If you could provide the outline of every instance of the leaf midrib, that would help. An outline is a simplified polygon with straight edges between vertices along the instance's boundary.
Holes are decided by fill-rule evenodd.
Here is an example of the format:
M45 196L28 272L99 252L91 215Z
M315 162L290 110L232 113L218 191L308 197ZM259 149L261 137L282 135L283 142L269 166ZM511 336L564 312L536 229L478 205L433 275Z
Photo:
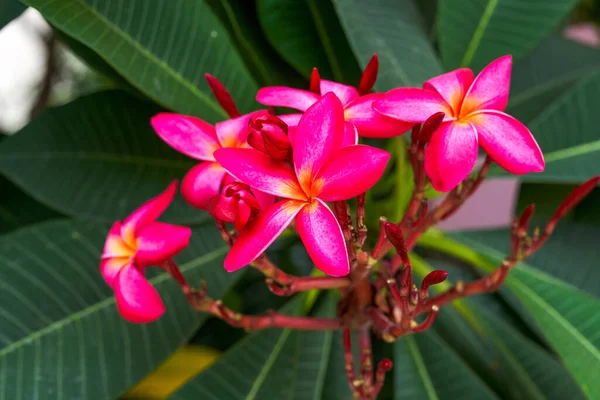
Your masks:
M75 322L92 313L103 309L111 305L115 302L114 296L110 296L94 304L74 313L68 315L67 317L54 322L45 327L26 336L0 350L0 357L4 357L24 344L29 343L57 330L62 328L66 325ZM228 248L224 246L203 255L194 260L184 264L180 267L182 274L190 270L215 259L227 252ZM165 273L149 280L154 285L159 284L168 279L169 275Z
M212 102L208 96L184 78L180 73L173 69L164 61L156 56L145 48L103 15L98 12L95 8L88 4L83 0L70 0L78 3L111 30L135 48L141 55L146 57L149 61L157 66L185 88L219 115L226 118L227 114L217 104ZM146 91L124 75L122 75L133 85L151 97L157 102L162 104L161 100L157 98L153 95ZM114 66L113 62L100 53L96 52L99 56L112 66ZM20 0L24 3L33 7L28 0Z
M434 400L439 400L438 396L424 362L417 345L413 337L408 334L405 339L407 343L407 346L414 362L415 366L423 384L423 386L427 394L429 399Z
M461 62L461 67L467 67L472 60L481 42L484 33L489 23L493 13L498 4L499 0L488 0L488 2L483 13L479 23L469 44L466 50L462 61Z
M334 51L331 46L331 41L329 38L319 13L318 7L314 4L314 0L308 0L307 5L308 3L309 10L313 18L318 35L319 36L329 62L336 81L342 82L343 80L342 72Z

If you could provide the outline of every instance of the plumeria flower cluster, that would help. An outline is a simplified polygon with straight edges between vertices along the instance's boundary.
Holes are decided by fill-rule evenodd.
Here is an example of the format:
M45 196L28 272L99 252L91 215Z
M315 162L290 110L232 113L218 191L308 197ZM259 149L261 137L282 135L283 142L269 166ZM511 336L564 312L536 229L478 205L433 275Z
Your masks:
M206 294L206 287L192 289L172 258L189 244L191 229L156 221L176 195L176 181L121 222L115 222L107 238L100 267L103 277L114 291L119 310L125 319L138 323L153 322L166 311L158 293L144 277L145 269L153 265L163 269L177 281L193 309L217 316L232 325L250 330L272 327L313 330L343 330L347 378L356 399L374 399L381 388L386 371L391 368L390 360L381 360L374 371L371 365L371 332L390 343L403 335L425 331L434 322L440 307L457 298L497 290L514 264L536 252L551 234L557 222L598 184L600 177L593 178L572 192L543 230L528 236L532 206L513 224L511 253L496 271L471 283L459 283L444 293L429 297L429 288L446 280L447 272L435 271L424 277L419 288L414 284L409 254L422 233L452 214L478 189L493 161L514 175L544 170L543 155L528 127L504 112L508 101L512 57L506 56L493 61L475 77L471 70L463 68L430 79L420 88L397 88L385 93L371 93L378 71L378 59L375 55L365 70L357 88L322 79L315 68L307 90L284 87L266 87L259 90L255 99L265 106L297 109L298 113L276 115L272 107L242 115L224 86L211 75L205 76L215 96L230 118L212 125L197 117L161 112L150 121L159 137L174 149L200 162L183 177L180 193L189 204L212 215L223 239L231 247L223 266L230 273L249 265L263 273L270 291L282 297L309 290L338 289L342 295L335 318L318 318L282 315L274 311L262 316L240 315ZM392 138L412 131L408 154L413 170L414 192L401 221L390 221L378 214L380 229L374 240L368 241L365 220L365 193L382 178L391 156L388 152L359 142L361 138ZM325 276L296 277L283 272L264 253L287 228L297 233L316 268ZM450 193L430 211L425 194L429 184L439 191ZM357 331L359 342L359 376L355 371L349 331ZM480 144L487 155L482 167L472 176ZM356 199L353 220L348 201Z

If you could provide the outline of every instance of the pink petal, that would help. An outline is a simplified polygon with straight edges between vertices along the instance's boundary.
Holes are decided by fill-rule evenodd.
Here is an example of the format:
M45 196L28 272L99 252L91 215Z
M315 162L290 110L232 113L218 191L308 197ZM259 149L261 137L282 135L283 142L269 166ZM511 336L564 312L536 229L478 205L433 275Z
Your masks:
M248 134L248 123L250 119L258 116L268 114L267 110L261 110L243 115L239 117L220 122L215 124L215 128L216 134L220 143L220 147L242 147L247 145L246 141Z
M107 237L102 255L102 258L123 257L130 257L133 253L133 249L128 245L123 240L121 236L121 222L117 220L113 225L107 236Z
M275 202L275 197L272 195L261 191L256 189L252 189L252 193L258 202L258 203L262 211ZM229 174L226 174L223 183L223 187L229 183L238 181L236 178Z
M409 130L414 124L387 117L378 112L373 109L373 103L377 100L383 99L384 93L374 93L372 94L364 95L347 105L345 109L345 115L346 121L351 122L357 129L359 135L363 137L386 138L397 136Z
M216 136L214 127L200 119L194 117L171 113L160 113L151 118L151 123L154 129L161 138L163 140L174 149L190 157L201 160L214 161L213 152L220 147L219 143Z
M284 200L274 204L265 210L260 212L257 217L249 222L241 232L225 259L224 266L228 272L232 272L241 268L249 264L253 261L266 250L292 221L297 214L307 203L294 200Z
M293 148L295 136L296 136L297 126L303 114L297 113L299 114L291 114L279 115L278 117L284 121L288 126L288 137Z
M309 91L287 87L279 86L275 86L273 87L266 87L259 90L255 99L260 103L269 106L276 106L292 108L303 112L318 100L320 96Z
M306 111L298 124L297 137L303 140L295 140L293 151L294 167L300 184L307 194L310 190L311 182L315 174L331 154L341 147L344 139L344 116L342 104L334 94L328 93Z
M446 115L444 121L452 120L454 116L451 108L441 96L436 92L429 90L414 88L398 88L385 93L382 99L374 102L373 107L376 111L381 113L386 116L407 122L418 123L422 123L432 115L438 112L444 112Z
M201 209L206 210L209 200L214 196L220 192L221 184L227 172L216 162L205 162L198 164L189 170L182 181L181 188L181 193L184 199L192 206Z
M223 148L214 153L218 162L232 175L238 180L258 190L280 197L302 200L306 200L306 196L302 190L295 175L293 170L285 163L277 161L265 154L254 149L243 149Z
M425 169L427 174L430 178L433 186L436 190L443 192L447 192L453 189L463 180L467 177L473 168L477 157L477 135L475 129L471 124L462 122L450 122L448 123L443 123L433 135L426 148L425 155Z
M330 92L332 92L339 98L343 105L345 105L359 97L359 94L356 88L350 86L327 80L320 80L320 87L321 95L324 95Z
M154 222L145 226L139 233L137 239L138 246L134 258L135 265L139 267L145 267L154 265L158 266L165 261L170 259L180 252L188 245L191 234L191 228L159 222Z
M340 226L332 211L324 203L316 198L313 203L303 208L298 214L296 218L296 228L302 240L311 259L316 267L325 273L332 276L346 276L349 272L349 261L346 246Z
M540 172L544 170L545 163L542 152L532 134L526 126L514 118L502 112L491 110L486 110L466 117L472 123L477 131L480 144L496 163L509 172L515 174L525 174L531 172Z
M164 192L156 197L149 200L127 217L121 228L121 235L124 241L131 247L135 247L135 238L137 234L146 224L155 220L165 211L172 201L175 195L177 188L177 181L173 181Z
M355 145L342 148L332 155L319 171L313 183L312 196L327 201L347 200L367 191L380 179L384 172L388 161L390 157L389 153L374 147L363 145Z
M140 271L135 266L130 264L123 268L115 280L114 288L116 301L118 309L123 318L134 323L146 323L154 321L160 317L165 311L164 304L155 288L148 282Z
M344 125L344 136L342 144L342 147L350 146L355 145L358 143L358 132L355 126L351 123L346 121Z
M131 263L131 257L121 257L117 258L105 258L101 260L100 271L102 276L110 287L114 287L114 282L116 277L123 268Z
M508 55L499 58L492 62L483 69L475 79L468 92L461 108L460 115L465 116L478 110L489 109L504 111L508 102L512 63L512 56Z
M473 72L467 68L461 68L450 72L440 75L429 80L424 83L423 88L426 89L436 91L450 106L454 110L454 115L458 115L462 102L474 79Z

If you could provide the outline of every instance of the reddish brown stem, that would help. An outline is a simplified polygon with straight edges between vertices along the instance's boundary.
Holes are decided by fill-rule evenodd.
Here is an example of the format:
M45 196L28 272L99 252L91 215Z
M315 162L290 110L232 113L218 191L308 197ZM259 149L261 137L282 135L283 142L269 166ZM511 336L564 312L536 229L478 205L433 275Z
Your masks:
M292 277L287 286L282 286L276 282L271 278L267 278L266 282L270 290L275 294L281 296L289 296L298 292L319 289L329 289L349 287L351 283L350 279L346 277L331 277L328 276L324 277Z
M358 245L362 248L367 237L367 228L364 221L365 215L365 211L366 193L363 193L357 196L356 221L357 241Z
M370 329L366 328L358 330L359 342L360 366L361 373L364 383L364 392L368 393L371 392L373 381L372 351L371 339L370 334Z

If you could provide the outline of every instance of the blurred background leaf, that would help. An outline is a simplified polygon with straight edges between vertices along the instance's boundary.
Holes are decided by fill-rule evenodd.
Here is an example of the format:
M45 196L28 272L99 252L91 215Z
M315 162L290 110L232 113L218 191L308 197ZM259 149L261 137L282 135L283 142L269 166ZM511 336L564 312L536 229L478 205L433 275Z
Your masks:
M0 30L6 25L19 16L27 7L21 3L17 0L0 0Z

